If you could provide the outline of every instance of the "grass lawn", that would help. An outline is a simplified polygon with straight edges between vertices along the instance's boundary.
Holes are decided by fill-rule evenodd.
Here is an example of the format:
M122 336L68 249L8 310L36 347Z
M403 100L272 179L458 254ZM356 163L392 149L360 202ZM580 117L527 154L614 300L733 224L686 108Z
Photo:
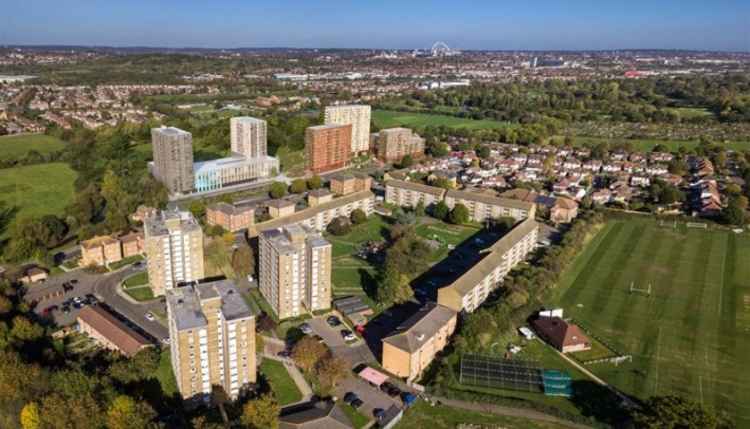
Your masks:
M510 429L556 429L565 427L554 423L539 422L518 417L508 417L482 412L471 411L440 405L432 406L424 401L420 401L406 411L403 418L394 428L399 429L451 429L463 424L481 425L483 427L494 427Z
M562 278L558 303L569 317L574 317L622 352L633 356L633 362L619 365L599 364L589 366L592 371L625 392L644 399L653 395L678 394L727 412L735 418L738 427L750 426L750 374L744 367L750 352L750 267L747 256L750 252L750 234L738 235L727 231L661 227L649 220L610 221L589 244ZM639 288L652 287L651 297L628 293L631 282Z
M128 289L134 287L145 285L148 285L149 283L148 273L144 271L129 277L123 282L123 288Z
M282 407L302 400L302 395L291 377L282 363L271 359L263 359L260 368L260 372L265 375L277 400Z
M447 126L453 128L484 129L490 129L503 128L508 126L509 123L491 120L477 120L439 114L417 113L382 110L374 110L372 114L374 122L381 128L385 128L398 127L402 126L416 128L428 126Z
M109 265L110 271L115 271L125 266L139 261L143 261L145 259L143 255L134 255L113 263Z
M23 156L30 151L33 150L43 154L60 150L65 147L65 142L55 137L42 134L31 134L27 135L13 135L0 137L0 159L15 158Z
M688 149L696 148L700 145L700 141L661 140L653 139L610 139L595 137L574 137L574 145L597 144L602 142L613 143L622 141L631 142L636 150L646 152L650 151L658 144L665 146L671 152L677 151L680 147L684 147ZM728 143L720 143L720 145L732 150L745 150L750 149L750 142L730 142Z
M161 351L159 365L154 376L158 380L165 395L166 396L170 396L178 394L178 387L172 370L170 352L170 351L167 347Z
M18 208L17 218L23 216L40 216L48 214L60 215L73 198L74 194L74 182L77 176L76 172L66 163L48 163L42 164L0 169L0 201L4 202L9 206Z
M279 158L280 166L281 170L287 173L291 177L300 176L304 174L305 166L305 159L304 150L292 150L288 147L284 146L278 149L275 156Z
M429 240L435 240L441 243L440 247L431 257L430 262L436 262L445 258L450 252L450 247L455 247L479 231L482 228L471 225L455 225L449 224L427 217L422 217L416 229L417 234L422 237Z
M355 429L360 429L365 427L369 423L370 419L351 406L340 400L338 403L339 406L349 418L352 424Z
M155 298L151 289L147 284L142 286L132 287L124 290L124 292L137 301L149 301Z

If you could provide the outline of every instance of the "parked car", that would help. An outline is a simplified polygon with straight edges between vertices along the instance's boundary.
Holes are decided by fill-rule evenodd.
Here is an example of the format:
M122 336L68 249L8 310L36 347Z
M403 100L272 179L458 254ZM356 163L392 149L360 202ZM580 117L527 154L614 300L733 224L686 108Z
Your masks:
M67 305L63 305L62 309L63 313L67 314L70 313L71 310L69 306Z
M353 392L348 392L344 395L343 399L345 403L350 404L355 400L360 398Z
M98 303L98 299L92 294L87 294L85 297L85 302L90 305L95 305Z
M165 345L169 345L171 343L171 339L168 337L166 337L162 339L162 341Z
M307 335L312 334L313 332L312 328L308 323L304 323L300 325L299 326L300 331Z
M385 416L385 410L384 410L381 408L376 408L374 409L373 410L373 415L378 421L382 420Z
M364 403L361 399L357 398L350 403L350 404L353 408L357 409L363 405Z
M401 394L401 390L393 384L387 381L380 385L380 390L392 397L395 397L400 395Z
M45 317L46 316L50 315L53 311L58 310L58 306L57 305L53 305L44 309L42 313Z
M340 333L342 337L345 341L352 341L356 340L356 337L352 331L345 329L340 331Z
M288 350L281 350L283 351L279 351L277 354L278 357L287 358L291 357L291 352Z
M332 315L327 318L327 323L332 327L336 327L340 325L342 323L338 317Z
M155 319L154 315L150 312L148 312L144 315L146 319L150 321L154 321Z

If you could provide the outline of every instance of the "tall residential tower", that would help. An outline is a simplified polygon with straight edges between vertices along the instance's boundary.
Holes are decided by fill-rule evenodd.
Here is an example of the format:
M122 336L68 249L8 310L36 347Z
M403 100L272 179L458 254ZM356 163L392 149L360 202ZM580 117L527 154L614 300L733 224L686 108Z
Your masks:
M190 212L168 211L163 211L159 215L148 218L145 223L145 247L150 285L155 296L164 295L166 291L178 286L182 283L197 281L204 278L203 237L201 227Z
M263 232L259 238L260 265L259 272L260 290L280 319L301 316L305 311L309 312L331 308L331 244L320 235L297 224L292 224L284 227Z
M230 121L231 152L249 158L265 157L267 154L267 123L263 120L251 117L232 117Z
M371 109L370 105L340 105L336 106L326 106L324 118L326 125L345 125L352 124L351 147L351 152L356 154L368 151L369 147L370 131Z
M348 165L351 158L351 152L350 147L351 143L352 129L352 125L322 125L308 127L305 132L305 147L306 169L315 174L322 173L342 168Z
M153 160L153 176L165 185L171 194L177 194L190 193L193 189L194 182L193 161L192 134L178 128L161 126L163 127L151 129Z
M170 339L170 351L173 370L180 393L184 399L208 401L213 386L220 386L231 399L237 399L243 387L256 382L255 327L255 317L230 279L185 286L170 290L167 294L167 309Z

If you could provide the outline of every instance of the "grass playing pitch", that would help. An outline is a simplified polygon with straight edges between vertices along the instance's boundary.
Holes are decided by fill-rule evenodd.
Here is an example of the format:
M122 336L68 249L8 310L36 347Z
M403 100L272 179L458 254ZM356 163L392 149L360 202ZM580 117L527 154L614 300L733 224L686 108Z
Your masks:
M653 395L677 394L731 414L740 428L750 426L750 373L746 366L750 361L750 235L714 230L687 229L684 225L661 227L651 220L610 221L594 238L563 277L559 304L565 309L566 317L574 317L619 348L624 354L633 354L633 362L616 367L608 363L589 366L592 371L625 392L643 399ZM651 285L651 297L629 292L631 281L637 288L644 289Z

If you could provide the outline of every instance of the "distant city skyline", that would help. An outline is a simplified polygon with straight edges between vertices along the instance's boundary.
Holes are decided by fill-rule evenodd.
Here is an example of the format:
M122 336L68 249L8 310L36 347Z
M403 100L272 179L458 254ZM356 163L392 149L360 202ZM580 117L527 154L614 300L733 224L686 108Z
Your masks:
M71 45L127 47L260 48L267 47L322 48L426 49L439 39L458 49L499 50L600 50L623 49L678 49L732 51L750 51L750 2L738 0L709 2L696 0L676 0L615 2L542 0L527 4L482 0L465 5L447 1L422 1L338 2L330 0L313 0L302 2L279 0L271 2L224 0L209 4L195 0L159 2L159 8L144 0L134 0L124 3L106 2L32 0L5 5L0 24L0 45Z

